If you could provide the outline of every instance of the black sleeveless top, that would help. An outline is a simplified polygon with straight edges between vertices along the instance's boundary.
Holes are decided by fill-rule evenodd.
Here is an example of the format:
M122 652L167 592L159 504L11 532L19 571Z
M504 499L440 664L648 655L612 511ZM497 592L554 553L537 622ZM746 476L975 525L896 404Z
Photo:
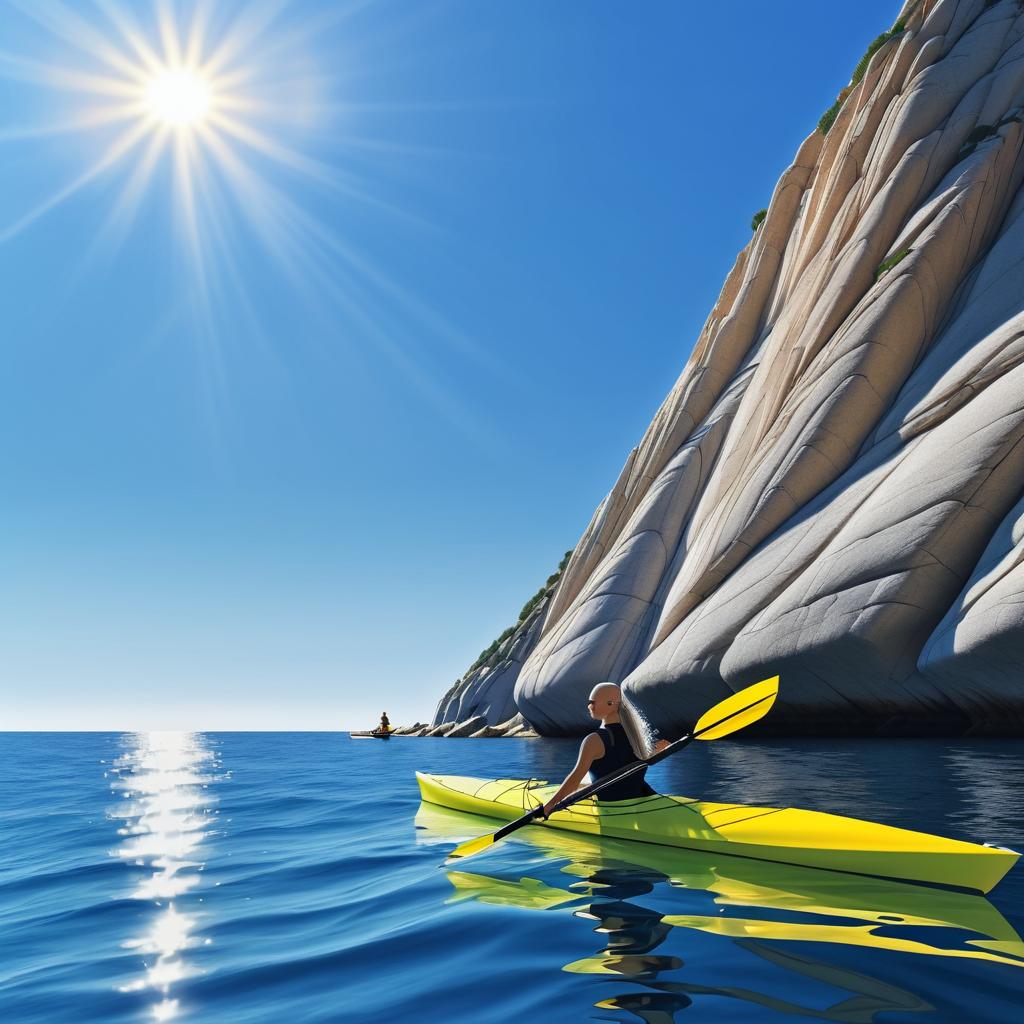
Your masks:
M619 722L597 728L595 733L602 741L605 752L604 756L594 761L591 766L589 774L592 781L596 781L621 768L638 760L633 750L623 726ZM602 801L627 800L656 794L644 779L646 768L627 778L611 785L598 794L598 799Z

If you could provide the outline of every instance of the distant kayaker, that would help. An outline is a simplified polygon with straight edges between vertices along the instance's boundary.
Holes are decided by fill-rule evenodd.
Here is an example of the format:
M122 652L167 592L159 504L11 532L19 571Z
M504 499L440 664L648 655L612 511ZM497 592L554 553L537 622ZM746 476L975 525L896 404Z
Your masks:
M613 683L603 683L593 688L587 703L590 716L602 723L599 728L585 737L581 745L577 763L560 787L544 806L544 817L548 816L558 802L576 791L589 773L589 782L593 782L626 765L646 757L668 745L666 740L658 740L649 752L643 731L629 707L623 704L620 686ZM645 782L645 769L611 785L600 793L599 800L625 800L652 795L656 792Z
M390 722L386 712L382 712L380 723L376 731L386 733L390 731Z

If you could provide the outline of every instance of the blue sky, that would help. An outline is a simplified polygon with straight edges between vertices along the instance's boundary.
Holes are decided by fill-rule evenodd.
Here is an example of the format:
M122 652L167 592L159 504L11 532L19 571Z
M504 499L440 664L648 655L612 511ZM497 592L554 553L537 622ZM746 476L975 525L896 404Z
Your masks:
M0 203L0 267L5 293L0 396L0 728L339 728L370 723L384 707L398 723L429 717L440 694L506 625L574 543L682 366L759 207L874 35L894 21L898 3L558 1L209 3L200 61L225 42L234 46L209 99L229 127L172 128L162 149L145 113L122 113L142 51L166 58L167 37L192 25L194 4L5 2L0 5L0 149L6 172ZM128 134L135 141L118 160L109 156Z

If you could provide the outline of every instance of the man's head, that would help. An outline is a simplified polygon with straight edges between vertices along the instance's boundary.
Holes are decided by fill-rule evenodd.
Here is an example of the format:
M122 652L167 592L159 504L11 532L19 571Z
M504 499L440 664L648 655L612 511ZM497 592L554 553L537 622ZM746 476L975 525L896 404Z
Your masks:
M622 697L620 687L612 682L598 684L592 689L588 703L590 713L593 718L606 722L609 718L617 720Z

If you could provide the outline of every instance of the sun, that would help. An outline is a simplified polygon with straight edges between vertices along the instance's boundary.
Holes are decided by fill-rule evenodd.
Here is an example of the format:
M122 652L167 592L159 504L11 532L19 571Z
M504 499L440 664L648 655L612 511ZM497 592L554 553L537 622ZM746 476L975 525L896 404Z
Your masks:
M362 0L311 3L277 0L0 0L0 107L17 115L0 122L0 164L25 165L38 153L40 174L17 174L17 193L5 184L0 197L0 248L34 227L53 210L91 194L89 244L75 256L84 268L109 278L131 236L168 269L168 312L159 331L181 330L202 358L204 397L214 399L227 378L222 339L256 336L267 347L273 340L259 313L285 293L252 288L247 268L267 262L340 345L363 335L438 414L476 436L480 428L419 361L428 334L455 353L490 362L490 357L358 247L353 227L374 213L388 218L389 227L434 229L393 195L399 168L421 165L421 155L457 156L449 150L377 136L370 119L381 103L360 90L381 86L370 66L358 71L355 63L392 35L359 37L355 15L368 5ZM411 125L427 105L395 103ZM7 39L9 23L21 33L21 43ZM23 146L10 157L4 146Z
M187 127L197 125L206 119L211 107L212 93L210 83L200 72L186 68L174 70L162 70L151 78L145 88L145 103L149 115L162 124L173 127Z

